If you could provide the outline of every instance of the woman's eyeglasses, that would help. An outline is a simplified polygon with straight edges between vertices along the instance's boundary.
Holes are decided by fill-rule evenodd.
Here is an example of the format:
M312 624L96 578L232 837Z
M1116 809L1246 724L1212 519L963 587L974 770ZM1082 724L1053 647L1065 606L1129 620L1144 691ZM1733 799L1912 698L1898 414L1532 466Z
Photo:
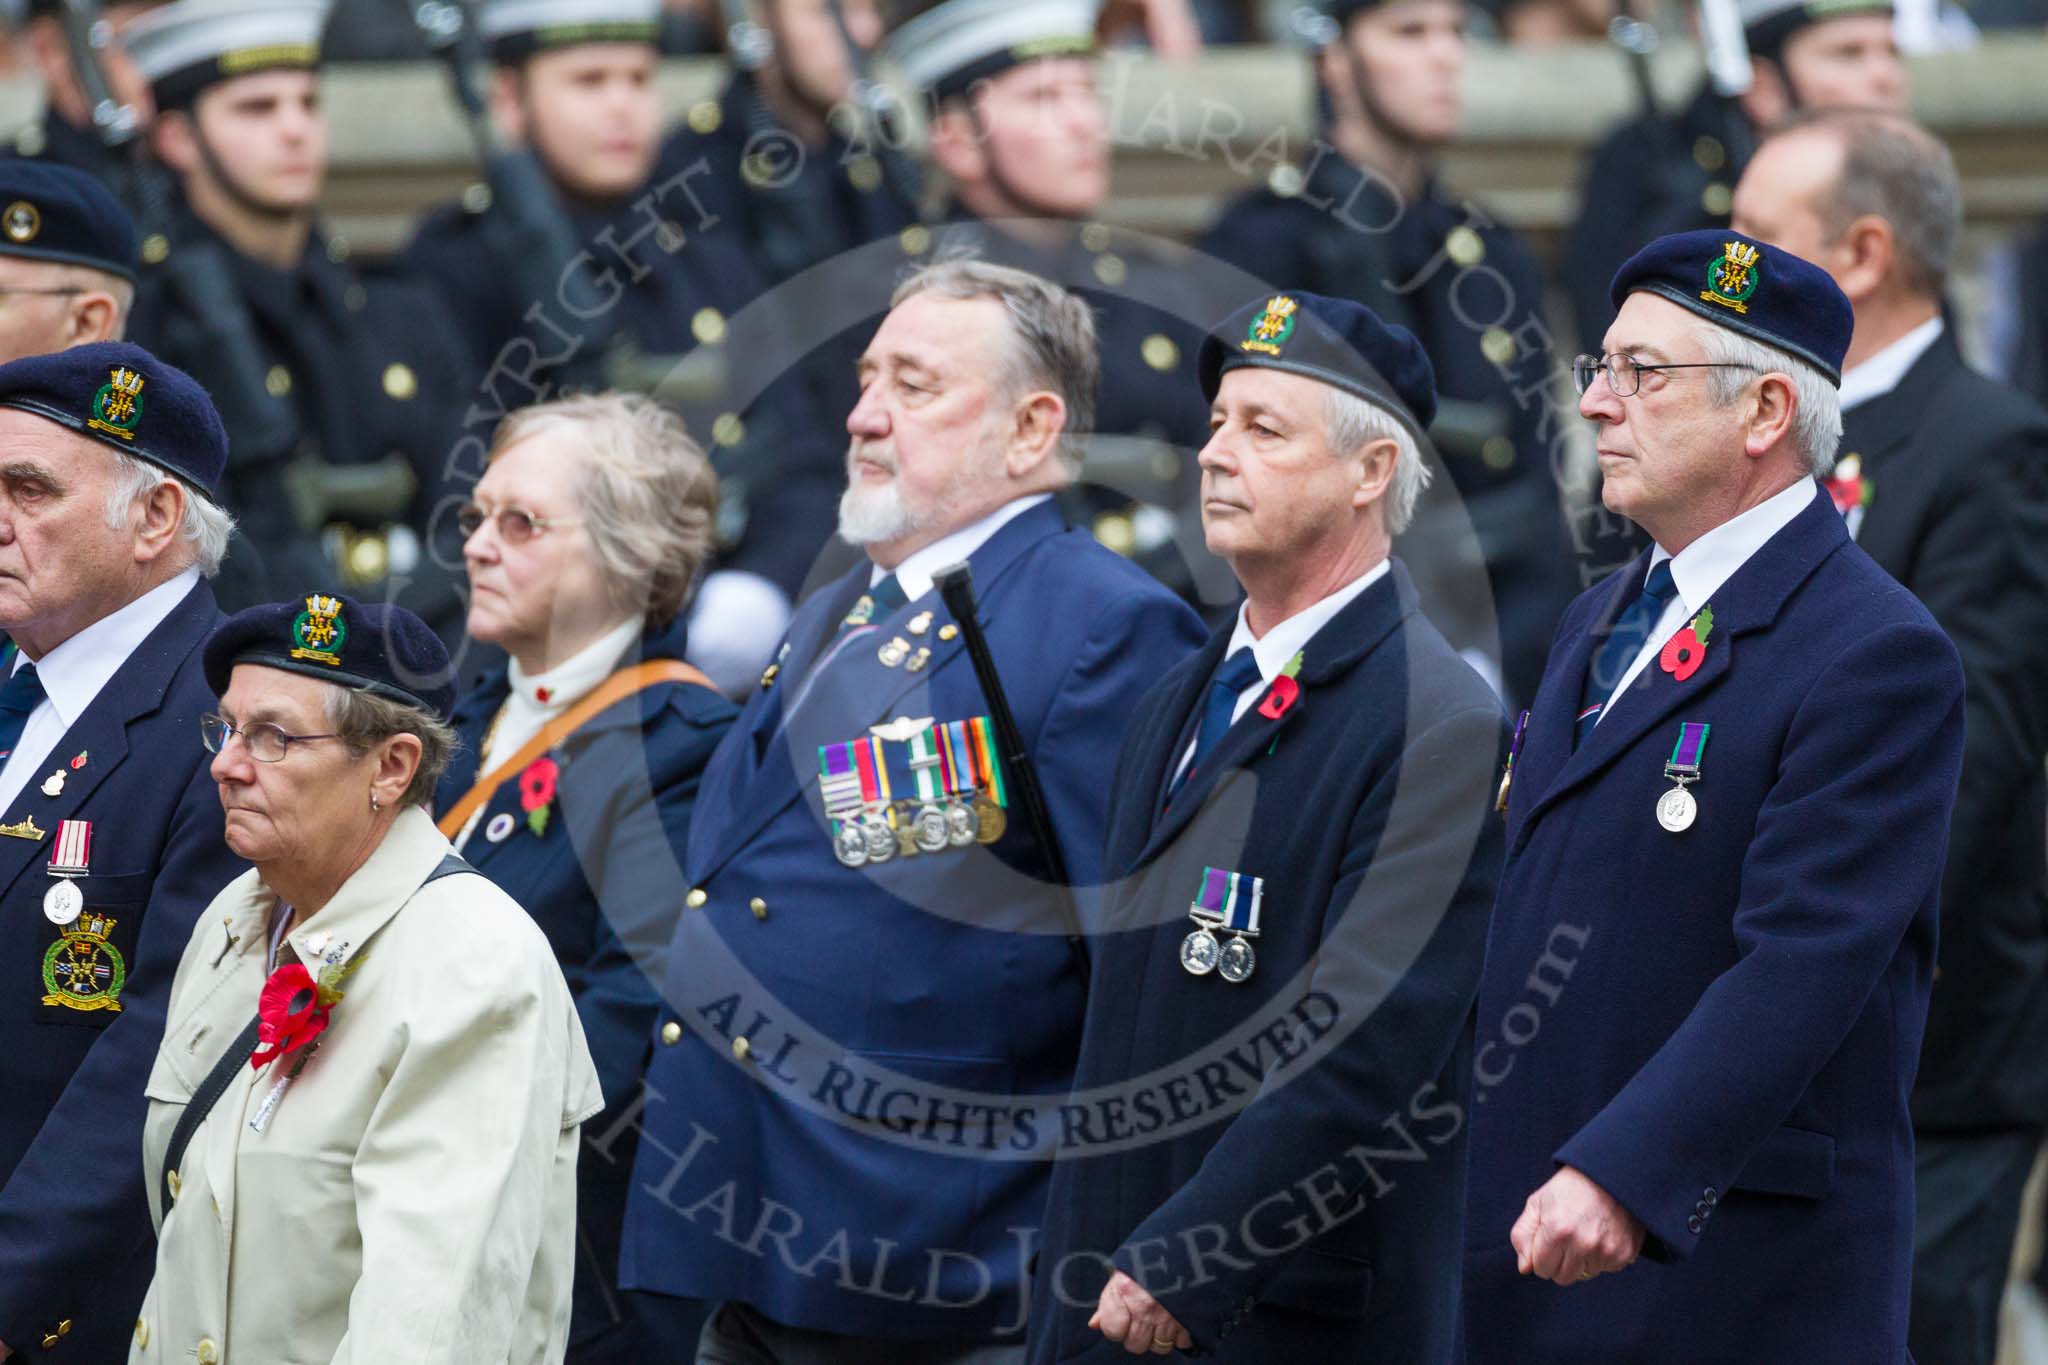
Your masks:
M275 724L260 722L244 727L234 726L219 714L208 714L201 717L200 728L202 742L208 751L216 754L222 751L231 736L240 735L252 758L261 762L274 763L284 759L291 743L338 738L337 734L290 734Z
M541 517L516 507L504 507L492 513L472 502L462 507L456 515L456 523L465 541L473 535L488 521L494 522L499 538L508 544L522 544L551 529L579 525L579 520Z

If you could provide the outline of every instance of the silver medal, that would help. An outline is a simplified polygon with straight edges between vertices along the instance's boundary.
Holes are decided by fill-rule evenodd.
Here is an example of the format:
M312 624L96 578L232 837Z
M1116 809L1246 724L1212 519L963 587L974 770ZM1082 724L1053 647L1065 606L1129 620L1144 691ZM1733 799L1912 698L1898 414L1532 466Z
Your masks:
M943 851L949 846L950 832L945 812L937 804L924 804L917 809L912 821L912 830L916 847L920 851L928 854Z
M1221 948L1218 964L1219 974L1228 982L1239 984L1250 978L1256 968L1256 955L1248 938L1235 936Z
M1683 832L1691 827L1697 815L1697 803L1685 786L1681 785L1665 793L1659 800L1656 807L1657 819L1662 828L1674 834Z
M868 861L867 841L861 825L856 820L846 820L841 822L833 841L835 854L841 863L850 868L860 867Z
M45 918L58 927L68 926L77 920L82 912L84 903L82 894L75 882L68 879L58 879L47 889L43 902Z
M885 818L873 814L862 817L861 828L869 862L886 862L897 854L897 842L894 832Z
M945 808L945 817L949 844L954 847L965 847L974 843L978 832L978 819L973 808L963 803L953 802Z
M1187 935L1180 948L1180 962L1191 975L1203 976L1215 969L1218 963L1220 946L1214 934L1206 927L1200 927Z

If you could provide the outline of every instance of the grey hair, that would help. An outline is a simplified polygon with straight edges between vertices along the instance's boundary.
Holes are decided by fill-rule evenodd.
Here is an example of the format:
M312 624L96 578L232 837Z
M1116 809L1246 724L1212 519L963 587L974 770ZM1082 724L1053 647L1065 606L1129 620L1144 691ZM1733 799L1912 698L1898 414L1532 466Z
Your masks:
M105 293L113 299L116 307L116 320L110 340L124 340L135 296L135 287L130 281L109 272L88 267L66 265L55 277L68 287L74 287L86 291Z
M1014 398L1040 390L1049 390L1061 399L1067 413L1057 452L1063 472L1070 478L1079 473L1085 457L1085 437L1094 427L1100 383L1097 331L1091 308L1078 296L1045 278L1026 272L961 255L945 257L912 273L897 286L889 304L893 308L914 295L927 292L955 300L991 299L1001 304L1009 321L1009 358L1003 369L1001 391Z
M1405 424L1386 409L1351 392L1330 387L1326 395L1325 418L1327 442L1332 453L1341 457L1355 454L1371 441L1392 440L1397 448L1392 480L1382 503L1388 534L1399 534L1410 525L1420 494L1431 482L1431 471L1423 460L1414 436Z
M1833 466L1842 431L1839 387L1812 365L1780 349L1711 323L1702 323L1695 330L1708 362L1727 367L1707 370L1707 389L1710 400L1721 408L1733 403L1759 375L1773 371L1790 377L1796 398L1790 439L1807 474L1825 475Z
M617 605L662 628L680 613L712 552L720 486L710 463L677 414L642 393L606 392L574 395L518 409L503 421L494 435L490 458L532 436L567 431L583 456L579 488L586 541L606 575Z
M421 755L415 774L399 801L399 806L428 805L460 741L453 726L421 708L364 691L330 683L324 710L331 729L357 760L380 742L397 734L411 734L421 741Z
M1876 110L1805 111L1774 130L1773 139L1808 128L1834 135L1842 145L1844 160L1838 179L1819 208L1828 239L1837 242L1856 220L1869 215L1888 222L1897 245L1902 281L1919 295L1938 298L1946 287L1962 226L1962 190L1953 157L1942 141L1908 118Z
M109 450L115 465L115 478L108 491L104 511L106 524L113 530L126 530L133 522L135 504L163 483L174 483L183 490L185 506L179 537L190 549L190 561L207 579L216 576L224 560L235 521L225 509L196 491L189 482L168 471L119 450Z

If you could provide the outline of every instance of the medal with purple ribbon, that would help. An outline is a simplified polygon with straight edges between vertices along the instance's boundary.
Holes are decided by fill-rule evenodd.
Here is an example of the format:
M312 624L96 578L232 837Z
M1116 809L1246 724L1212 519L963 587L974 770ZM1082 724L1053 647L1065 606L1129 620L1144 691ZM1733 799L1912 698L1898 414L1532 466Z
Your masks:
M1665 766L1664 775L1677 785L1659 799L1655 810L1660 827L1674 834L1683 832L1691 827L1697 817L1697 802L1687 788L1700 778L1704 751L1711 727L1708 723L1687 722L1681 724L1680 733L1670 759Z
M853 752L855 743L836 743L820 746L820 790L826 814L831 823L835 856L847 867L859 867L868 861L867 841L860 825L860 817L864 807L863 783Z
M1227 980L1238 984L1248 979L1256 968L1256 956L1248 939L1258 936L1263 892L1263 879L1205 866L1196 898L1190 907L1189 916L1198 927L1184 938L1180 951L1181 964L1191 974L1200 976L1216 970ZM1226 943L1218 940L1217 930L1231 936Z

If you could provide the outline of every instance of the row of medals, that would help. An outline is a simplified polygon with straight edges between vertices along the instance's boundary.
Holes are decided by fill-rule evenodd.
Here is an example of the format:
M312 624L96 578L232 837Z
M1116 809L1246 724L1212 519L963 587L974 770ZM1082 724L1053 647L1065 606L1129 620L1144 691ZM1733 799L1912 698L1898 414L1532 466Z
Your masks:
M1225 930L1233 935L1227 942L1219 942L1214 929L1219 926L1204 919L1198 919L1198 927L1186 936L1180 948L1180 961L1186 971L1195 976L1204 976L1214 971L1229 983L1241 984L1252 976L1256 966L1256 954L1247 936L1240 932Z
M985 795L977 795L971 800L952 798L937 802L906 800L893 803L896 818L892 827L888 807L872 806L858 817L843 820L834 839L835 854L846 867L885 862L900 855L906 857L996 842L1006 830L1007 818L1003 807Z

